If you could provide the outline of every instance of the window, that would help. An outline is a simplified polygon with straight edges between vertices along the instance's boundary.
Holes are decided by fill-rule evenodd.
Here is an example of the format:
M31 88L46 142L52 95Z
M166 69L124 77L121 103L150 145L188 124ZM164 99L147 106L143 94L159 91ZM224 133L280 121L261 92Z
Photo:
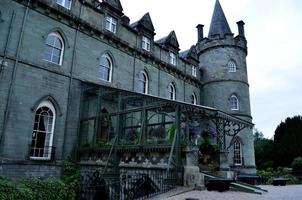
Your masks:
M148 94L148 78L147 74L143 71L139 74L139 92L146 94Z
M229 72L236 72L236 65L234 61L230 61L228 64Z
M238 99L235 95L232 95L230 98L230 104L231 110L239 110L239 106Z
M175 87L173 83L170 83L169 86L168 90L169 94L169 99L173 100L177 99L175 98L176 96Z
M148 38L144 36L142 38L142 49L147 50L145 51L150 51L150 43L151 43L149 38Z
M196 105L197 103L197 98L195 93L193 92L191 96L191 104L192 104Z
M68 9L70 9L71 5L71 1L73 0L57 0L57 4L58 4Z
M169 60L170 64L175 65L176 65L176 55L174 53L170 52L169 55Z
M100 79L106 81L111 82L112 66L112 62L109 56L107 55L103 55L100 59Z
M54 147L52 147L54 130L55 120L56 115L55 114L55 110L51 102L47 101L43 101L38 107L35 113L35 118L33 127L32 138L32 142L30 148L30 159L37 160L49 160L52 158L53 154Z
M241 150L241 144L239 140L237 139L235 139L234 144L234 164L237 165L242 165L242 161Z
M105 21L106 26L106 30L107 30L113 33L116 33L117 24L117 20L110 16L106 16L106 23Z
M64 45L63 40L59 34L55 33L51 33L47 36L46 43L46 47L44 56L44 60L46 60L46 61L60 65L62 64L62 61L64 49Z
M192 66L192 76L197 77L197 70L196 66Z

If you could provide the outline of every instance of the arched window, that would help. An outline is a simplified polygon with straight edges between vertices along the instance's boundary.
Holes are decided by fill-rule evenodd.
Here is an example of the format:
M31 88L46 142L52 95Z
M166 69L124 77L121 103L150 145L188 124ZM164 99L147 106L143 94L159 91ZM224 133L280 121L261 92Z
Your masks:
M238 97L237 99L236 95L232 95L230 98L230 106L231 110L239 110L239 106Z
M176 95L175 86L172 82L171 84L170 82L168 90L169 95L169 99L174 100L176 99Z
M234 61L230 61L228 64L229 73L230 72L236 72L236 65Z
M64 50L64 43L62 38L59 34L55 33L51 33L47 36L46 43L46 47L44 56L44 60L46 60L46 61L60 65L62 65L63 56Z
M30 149L30 159L38 159L49 160L53 159L54 152L54 148L53 145L52 147L55 122L56 115L54 107L50 101L43 101L43 102L39 104L38 108L36 109L32 135L32 141Z
M111 82L112 70L112 62L111 58L107 55L102 55L104 56L101 56L99 64L100 64L100 79L104 80L105 81Z
M239 140L237 139L235 139L234 144L234 164L237 165L242 165L242 155L241 150L242 152L241 145L241 144Z
M192 104L196 105L197 103L197 98L195 93L193 92L191 96L191 104Z
M142 71L141 73L140 71L139 78L139 92L146 94L148 94L148 84L149 82L148 77L146 72Z

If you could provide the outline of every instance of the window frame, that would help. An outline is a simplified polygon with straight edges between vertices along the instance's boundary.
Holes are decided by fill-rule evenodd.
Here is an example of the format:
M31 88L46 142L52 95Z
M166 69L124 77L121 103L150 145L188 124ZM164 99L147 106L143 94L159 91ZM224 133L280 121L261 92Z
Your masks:
M192 76L197 77L197 67L196 66L192 66Z
M177 61L176 60L176 54L172 52L169 52L169 63L172 65L176 66Z
M197 97L194 91L191 95L191 104L196 105L197 105Z
M232 60L230 62L229 60L228 67L228 71L231 73L235 73L237 71L237 67L236 63Z
M105 18L105 29L110 32L115 34L117 31L117 19L109 15L108 14Z
M151 50L151 39L145 36L142 36L142 44L141 42L142 49L144 49L146 51L150 52Z
M141 71L138 78L139 84L139 92L144 94L148 94L149 80L148 75L145 71ZM144 78L144 80L141 79L141 74ZM143 86L143 88L141 88L141 83Z
M239 101L237 96L233 94L233 96L232 94L229 100L230 104L230 106L231 110L235 111L239 110Z
M69 10L71 9L72 0L56 0L56 3L61 6ZM66 2L69 2L69 5L67 6L66 7ZM61 3L57 2L59 1L63 2Z
M62 66L63 62L63 59L65 48L64 40L63 39L59 33L58 33L53 32L48 34L44 44L46 47L44 53L44 57L43 61L44 60L51 63ZM50 36L53 36L58 39L61 43L61 49L60 49L53 45L55 44L49 44L47 41ZM59 62L57 63L52 60L53 56L53 50L55 49L60 51ZM49 55L51 55L51 59L49 60L45 58L46 50L47 52L48 47L52 49L52 53Z
M107 79L103 79L100 75L99 78L99 79L103 81L110 82L112 81L112 75L113 67L113 63L111 57L107 54L102 55L99 59L99 71L100 69L99 73L101 74L102 73L101 70L105 68L110 70L107 71L109 71L107 77L108 75L108 81ZM101 64L101 60L102 58L106 59L107 62L108 60L109 65L108 67L104 65Z
M174 83L172 82L171 82L168 87L168 92L170 101L171 100L176 100L176 88Z
M243 165L242 152L242 145L240 141L238 141L240 140L236 138L234 141L234 145L233 143L234 149L234 165L241 166Z
M47 100L42 102L41 102L37 108L36 107L34 118L34 124L32 130L32 142L31 142L29 159L32 160L50 160L52 159L53 139L55 126L56 118L56 111L53 104L49 101ZM44 145L43 152L44 155L46 150L48 152L47 155L48 156L37 156L33 155L32 157L31 152L32 148L36 149L36 143L33 148L34 131L35 132L44 132L38 129L37 127L37 130L35 130L35 125L36 123L40 124L40 122L41 121L36 122L36 119L37 115L41 115L36 112L40 111L38 110L44 107L47 108L52 112L52 118L51 131L47 130L43 130L45 131L45 133ZM47 141L48 138L48 145L46 146L45 144ZM47 124L47 128L45 129L48 129L49 124ZM40 116L37 117L39 117L38 119L40 120Z

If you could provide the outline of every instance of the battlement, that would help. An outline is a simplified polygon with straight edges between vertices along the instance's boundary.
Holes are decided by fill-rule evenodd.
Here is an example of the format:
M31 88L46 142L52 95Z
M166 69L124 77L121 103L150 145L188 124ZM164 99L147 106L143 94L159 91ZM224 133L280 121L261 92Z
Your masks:
M218 34L216 35L211 36L211 38L204 38L196 45L196 49L198 54L199 55L205 51L209 50L210 49L221 47L232 47L240 49L246 53L247 55L247 40L243 37L239 35L235 37L234 38L234 34L225 34L224 37L222 37Z

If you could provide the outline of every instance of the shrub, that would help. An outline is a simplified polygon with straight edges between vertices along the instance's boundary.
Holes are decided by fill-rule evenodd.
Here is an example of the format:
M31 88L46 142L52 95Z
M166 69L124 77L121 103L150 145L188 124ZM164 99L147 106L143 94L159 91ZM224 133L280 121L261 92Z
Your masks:
M288 184L298 184L300 183L299 179L291 174L291 170L288 168L279 167L275 172L272 168L268 168L267 170L258 170L257 173L261 178L261 184L272 184L274 178L278 178L280 177L289 179L287 183Z
M295 158L291 165L291 167L292 167L294 171L298 171L302 170L302 157L298 157L296 158Z
M64 170L64 175L62 179L37 180L21 180L17 181L6 179L0 177L0 200L44 200L74 200L78 199L78 195L80 191L80 173L78 167L74 165L65 165Z

